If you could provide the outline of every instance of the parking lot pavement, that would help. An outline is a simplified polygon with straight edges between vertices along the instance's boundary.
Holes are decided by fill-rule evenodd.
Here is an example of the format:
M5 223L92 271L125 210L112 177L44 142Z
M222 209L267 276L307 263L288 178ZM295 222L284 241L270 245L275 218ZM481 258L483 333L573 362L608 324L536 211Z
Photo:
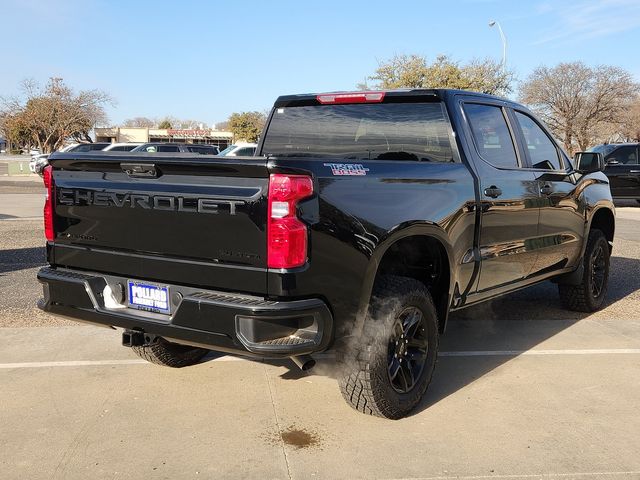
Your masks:
M331 358L322 358L315 373L301 374L287 363L247 361L231 357L213 357L194 367L175 370L143 363L129 350L118 346L119 332L91 326L0 329L0 391L4 392L0 415L0 468L3 479L148 478L377 478L388 479L469 478L640 478L640 341L640 320L587 318L578 322L557 320L539 322L477 319L472 329L460 321L445 338L436 373L425 402L415 415L397 422L359 415L344 403L338 391ZM526 348L524 356L513 351Z
M320 357L317 367L307 376L287 362L264 362L212 356L197 366L176 370L146 364L120 344L120 332L56 319L37 310L35 300L42 294L34 275L44 260L41 220L0 220L0 328L0 377L0 479L173 478L245 478L516 479L623 479L640 479L640 243L639 238L640 208L618 208L618 221L607 307L593 316L561 310L554 285L548 282L453 314L441 345L441 353L433 382L422 405L413 416L396 422L363 416L347 406L339 394L331 356Z
M44 189L41 194L35 193L6 193L0 194L0 220L11 219L41 219L44 202Z
M616 208L617 225L616 223L616 238L620 238L633 241L640 241L640 204L636 207Z
M8 193L29 194L38 194L43 195L45 192L42 179L37 175L30 175L28 176L14 176L10 177L6 176L0 176L0 195ZM41 196L39 200L43 200Z

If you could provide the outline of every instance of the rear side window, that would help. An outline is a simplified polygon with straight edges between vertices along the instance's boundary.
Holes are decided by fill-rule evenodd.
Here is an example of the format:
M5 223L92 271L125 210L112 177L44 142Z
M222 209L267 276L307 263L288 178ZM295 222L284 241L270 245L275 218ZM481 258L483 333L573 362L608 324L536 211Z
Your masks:
M450 137L450 127L442 103L429 103L395 103L302 106L279 108L275 111L266 134L262 154L267 155L296 157L301 156L336 158L348 160L409 160L431 162L455 162Z
M531 163L531 167L536 168L555 170L560 170L562 169L559 157L558 150L552 140L532 118L516 110L515 115L522 131Z
M193 147L188 147L188 151L194 153L212 155L216 155L217 151L214 147L206 146L195 146Z
M464 105L464 109L469 121L472 132L477 149L482 158L494 166L500 168L514 168L518 167L518 163L514 144L501 107L497 106L481 104L473 104L469 103Z
M156 147L156 151L159 152L179 152L179 147L178 147L174 145L161 145Z

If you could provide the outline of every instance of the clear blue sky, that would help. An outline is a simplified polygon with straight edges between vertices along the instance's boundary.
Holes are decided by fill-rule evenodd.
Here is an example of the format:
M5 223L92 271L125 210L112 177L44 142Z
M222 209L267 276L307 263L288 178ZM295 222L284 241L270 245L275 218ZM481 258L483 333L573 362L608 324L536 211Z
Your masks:
M461 61L488 56L501 60L502 48L497 28L488 28L488 20L499 20L508 39L508 64L522 80L539 64L554 65L562 61L581 60L590 65L611 64L628 69L640 82L640 0L584 0L538 1L513 0L387 1L309 0L231 1L39 0L1 0L0 42L3 47L0 70L0 95L15 95L20 81L29 77L45 83L49 76L63 77L75 89L99 88L112 94L118 105L107 110L112 124L134 116L157 117L167 115L210 123L224 121L233 111L266 110L280 94L354 89L382 61L397 53L419 53L431 59L441 52Z

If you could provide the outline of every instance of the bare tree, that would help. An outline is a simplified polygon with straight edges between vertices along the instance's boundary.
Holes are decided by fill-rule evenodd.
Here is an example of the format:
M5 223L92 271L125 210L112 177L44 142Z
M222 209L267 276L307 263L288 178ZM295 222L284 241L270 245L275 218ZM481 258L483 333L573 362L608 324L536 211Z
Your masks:
M60 148L67 139L91 141L89 134L91 129L98 124L107 121L103 105L114 102L109 95L99 90L87 90L74 93L61 78L51 78L43 89L36 82L29 80L23 82L23 98L1 99L0 126L8 138L18 144L37 146L44 153L49 153Z
M179 125L180 129L200 129L201 127L206 129L207 127L207 123L205 122L194 120L185 119L183 120L179 120L176 125Z
M151 128L155 127L156 123L155 121L147 117L140 117L140 116L124 120L122 127L143 128Z
M624 140L632 142L640 142L640 95L638 95L624 117L621 136Z
M592 68L580 62L560 63L554 68L540 66L522 84L520 90L520 100L529 105L545 122L562 142L567 150L572 153L577 149L584 150L595 143L600 143L611 135L612 130L620 130L622 126L621 122L639 91L640 86L634 82L630 73L621 68L613 66L600 66Z

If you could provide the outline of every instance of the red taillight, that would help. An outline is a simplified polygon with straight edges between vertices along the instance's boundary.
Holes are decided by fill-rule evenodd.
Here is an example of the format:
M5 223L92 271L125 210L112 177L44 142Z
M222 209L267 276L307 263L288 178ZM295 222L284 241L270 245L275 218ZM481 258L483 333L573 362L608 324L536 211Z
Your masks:
M54 184L52 176L52 166L48 165L43 170L43 179L46 190L46 194L44 208L44 228L47 241L53 241L55 237L53 221L55 196L54 189Z
M385 96L385 92L351 92L349 93L330 93L317 95L317 101L322 104L337 104L360 103L379 103L383 101Z
M296 215L296 206L299 201L313 194L313 184L310 177L302 175L271 174L269 184L267 234L267 263L269 268L292 268L304 265L307 260L307 227Z

